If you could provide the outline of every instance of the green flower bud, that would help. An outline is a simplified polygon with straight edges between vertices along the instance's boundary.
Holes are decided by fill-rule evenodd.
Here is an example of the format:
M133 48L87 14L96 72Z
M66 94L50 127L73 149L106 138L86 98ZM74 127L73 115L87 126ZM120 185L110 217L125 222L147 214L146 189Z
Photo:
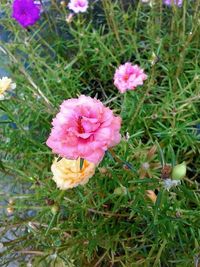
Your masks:
M114 193L116 195L126 195L127 193L127 188L123 186L122 186L115 188Z
M58 213L59 209L59 206L55 204L51 207L51 211L53 215L54 213L54 215Z
M186 163L184 162L180 164L179 164L174 167L173 166L172 173L172 179L176 180L180 180L184 178L186 174Z

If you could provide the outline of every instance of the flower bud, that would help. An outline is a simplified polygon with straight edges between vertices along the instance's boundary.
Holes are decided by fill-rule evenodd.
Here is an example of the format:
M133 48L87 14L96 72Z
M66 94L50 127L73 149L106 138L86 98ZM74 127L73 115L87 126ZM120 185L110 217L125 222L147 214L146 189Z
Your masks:
M115 187L114 194L116 195L120 195L118 196L122 195L126 195L127 193L127 188L123 186L121 186L116 188Z
M73 16L73 13L71 13L67 16L66 17L66 21L68 24L72 22L74 14Z
M174 167L173 166L172 173L172 179L176 180L180 180L184 178L186 174L186 163L184 162L180 164L179 164Z
M62 7L66 7L66 5L65 1L61 1L60 4Z
M13 214L14 210L15 209L11 206L8 206L6 210L7 210L8 215L9 215Z
M108 171L108 169L104 167L100 167L102 168L99 168L99 172L102 174L106 174Z
M57 214L59 210L59 206L55 204L51 207L51 211L53 215L56 215Z
M156 202L157 198L157 197L153 190L146 190L146 194L149 199L154 203Z
M9 205L13 205L14 203L14 201L11 197L8 201Z

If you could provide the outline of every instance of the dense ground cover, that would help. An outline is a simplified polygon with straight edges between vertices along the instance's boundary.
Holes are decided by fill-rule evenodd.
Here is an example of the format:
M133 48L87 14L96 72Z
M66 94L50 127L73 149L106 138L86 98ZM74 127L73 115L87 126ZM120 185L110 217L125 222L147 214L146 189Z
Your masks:
M199 1L183 1L182 7L162 5L162 1L156 1L150 5L135 1L116 1L105 0L91 2L86 13L74 15L70 24L65 21L70 11L55 1L43 11L41 19L34 26L24 29L11 18L11 4L4 0L1 5L4 15L1 19L1 24L10 33L11 42L0 42L0 58L8 57L10 76L16 84L16 88L11 97L0 102L0 131L1 137L0 156L1 183L9 184L9 192L4 193L4 186L0 195L4 209L0 219L1 231L1 266L17 259L21 265L26 267L27 255L31 255L30 262L34 266L170 266L198 266L200 232L199 231L200 209L199 183L200 167L199 153L200 149L199 120L200 78L200 32ZM81 94L98 98L122 118L121 142L106 154L103 160L96 169L96 173L85 186L81 186L65 191L59 190L52 178L51 166L54 156L46 144L51 128L52 118L56 115L63 100L77 97ZM125 62L141 65L148 77L144 84L131 91L121 94L113 83L113 77L116 69ZM185 160L188 172L179 185L168 190L164 185L167 178L171 178L171 168ZM152 190L157 195L156 202L147 197L147 190ZM11 240L5 238L7 232L12 232L15 237Z

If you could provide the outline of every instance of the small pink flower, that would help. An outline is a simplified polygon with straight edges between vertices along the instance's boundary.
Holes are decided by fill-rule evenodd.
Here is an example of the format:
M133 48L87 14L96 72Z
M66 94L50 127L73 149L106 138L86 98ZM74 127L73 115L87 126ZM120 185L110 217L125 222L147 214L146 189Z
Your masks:
M69 5L68 3L68 8L74 11L75 13L84 12L87 10L88 6L88 0L70 0Z
M46 143L54 152L68 159L77 159L80 157L96 164L102 160L105 152L108 148L116 145L120 142L121 136L119 132L121 125L121 118L114 116L112 111L106 107L98 100L82 95L79 98L66 100L60 105L60 111L54 119L52 123L53 127L50 135Z
M129 62L128 62L123 65L120 65L118 69L116 71L114 77L114 85L118 88L121 93L123 93L128 90L133 90L139 85L143 85L143 81L147 79L147 75L145 74L143 69L142 69L137 65L133 65Z
M163 0L163 3L168 6L172 6L173 4L179 7L181 7L183 2L183 0Z

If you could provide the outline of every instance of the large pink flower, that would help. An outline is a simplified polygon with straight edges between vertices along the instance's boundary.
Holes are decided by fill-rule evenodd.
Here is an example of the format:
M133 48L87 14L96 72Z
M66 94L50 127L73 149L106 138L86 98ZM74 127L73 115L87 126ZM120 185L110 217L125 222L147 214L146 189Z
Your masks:
M68 8L74 11L75 13L84 12L87 10L88 6L88 0L70 0L69 5L68 3Z
M99 163L102 159L106 150L110 147L114 146L120 142L121 136L119 132L121 125L121 118L114 116L112 111L104 106L100 101L87 96L81 95L79 98L66 100L61 104L60 111L54 119L52 123L53 127L50 135L46 143L53 151L63 157L70 159L76 159L80 157L94 163Z
M116 71L114 77L114 85L118 88L121 93L123 93L128 90L133 90L139 85L143 85L143 81L147 79L147 76L141 68L137 65L133 65L129 62L128 62L123 65L120 65L118 69Z

